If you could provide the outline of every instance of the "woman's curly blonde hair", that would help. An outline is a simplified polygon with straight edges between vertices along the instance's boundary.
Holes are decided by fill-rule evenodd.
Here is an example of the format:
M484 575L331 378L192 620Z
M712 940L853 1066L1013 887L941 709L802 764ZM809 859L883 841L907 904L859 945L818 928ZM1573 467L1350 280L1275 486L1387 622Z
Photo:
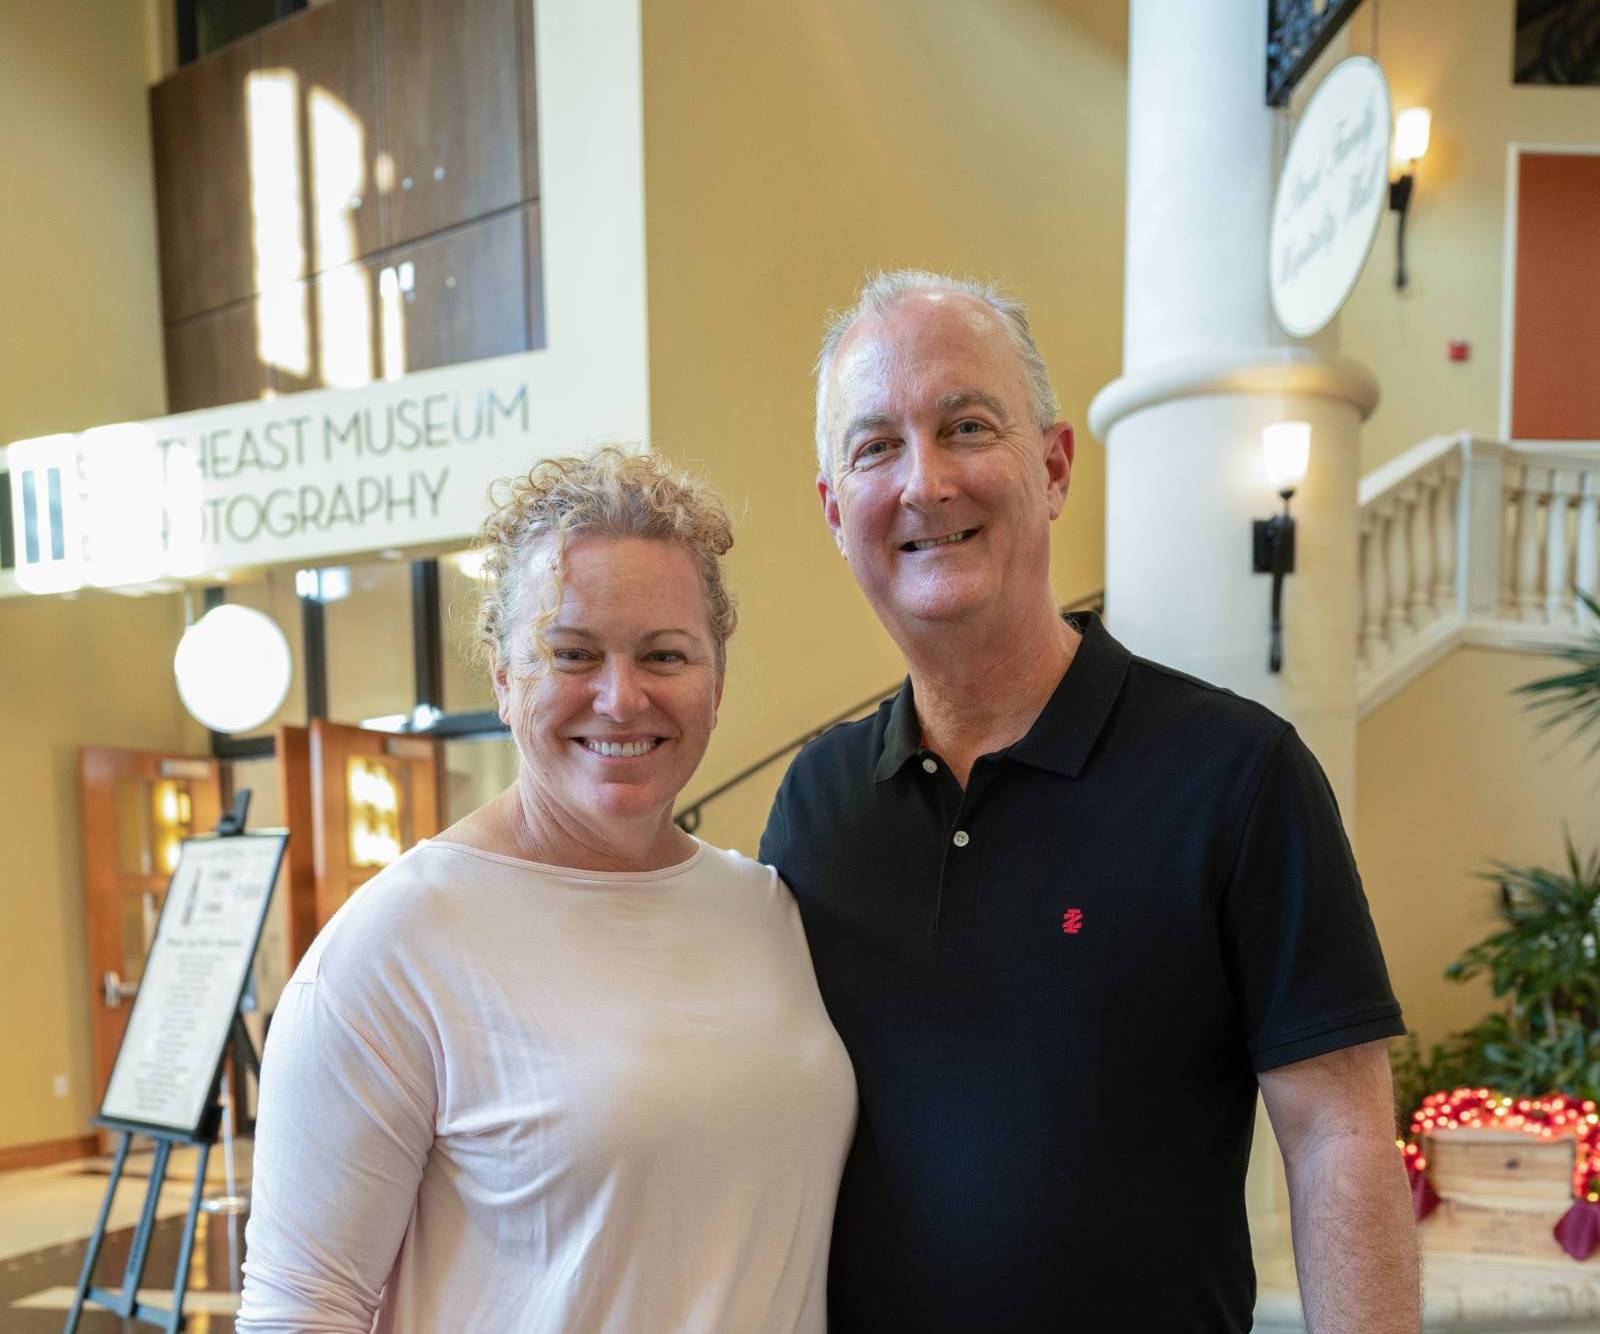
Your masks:
M646 538L678 543L694 557L705 597L719 674L725 668L725 647L736 626L736 610L723 578L721 558L733 545L732 524L720 499L706 482L671 465L663 456L607 445L587 455L541 460L523 475L498 481L489 489L493 511L483 525L476 544L485 556L477 620L476 652L481 666L490 671L509 665L509 631L529 609L531 559L541 547L548 546L550 581L540 606L532 611L527 633L546 659L542 633L561 603L561 555L568 539L581 533L611 538Z

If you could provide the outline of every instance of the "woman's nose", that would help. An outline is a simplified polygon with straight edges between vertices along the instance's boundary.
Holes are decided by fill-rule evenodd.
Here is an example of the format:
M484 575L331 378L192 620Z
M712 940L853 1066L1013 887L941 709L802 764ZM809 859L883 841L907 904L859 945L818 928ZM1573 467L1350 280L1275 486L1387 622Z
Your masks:
M595 711L616 721L624 721L640 713L644 705L644 694L635 663L616 656L610 656L605 661L596 679Z

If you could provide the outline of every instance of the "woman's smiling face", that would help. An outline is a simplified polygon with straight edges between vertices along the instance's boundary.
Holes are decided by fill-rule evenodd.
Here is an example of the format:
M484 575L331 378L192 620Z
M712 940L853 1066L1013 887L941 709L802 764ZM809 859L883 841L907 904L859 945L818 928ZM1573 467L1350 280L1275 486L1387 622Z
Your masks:
M669 819L674 802L702 759L716 720L723 680L695 558L686 547L664 540L579 535L566 542L559 575L560 604L533 642L536 617L525 616L510 630L507 666L494 672L500 716L509 725L523 761L523 788L555 819L605 846L616 833ZM552 579L547 546L534 554L525 572L530 608L548 606Z

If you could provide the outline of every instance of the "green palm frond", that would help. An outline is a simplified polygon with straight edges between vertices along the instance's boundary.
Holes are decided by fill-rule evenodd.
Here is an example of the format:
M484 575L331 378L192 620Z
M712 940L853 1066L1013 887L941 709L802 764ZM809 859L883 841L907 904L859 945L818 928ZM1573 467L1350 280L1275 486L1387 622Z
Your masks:
M1525 699L1528 708L1540 714L1540 727L1544 730L1570 726L1573 740L1591 733L1593 737L1585 753L1586 760L1600 751L1600 632L1591 630L1580 644L1551 646L1549 655L1568 663L1570 670L1517 687L1513 692ZM1591 595L1578 590L1577 597L1588 611L1600 623L1600 603Z

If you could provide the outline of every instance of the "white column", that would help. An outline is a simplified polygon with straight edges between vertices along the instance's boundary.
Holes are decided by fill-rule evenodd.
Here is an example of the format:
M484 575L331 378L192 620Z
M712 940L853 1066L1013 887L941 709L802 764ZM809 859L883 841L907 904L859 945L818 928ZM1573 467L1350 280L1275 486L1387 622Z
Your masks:
M1502 466L1504 450L1500 445L1469 438L1465 441L1464 470L1458 498L1458 548L1457 571L1460 605L1468 615L1493 618L1499 615L1502 605L1508 605L1507 581L1514 562L1507 558L1506 494Z
M1282 335L1271 314L1267 278L1271 206L1285 121L1264 105L1267 0L1130 0L1124 371L1091 405L1088 425L1107 444L1106 587L1108 626L1129 648L1261 701L1294 723L1327 772L1349 826L1354 820L1357 647L1361 629L1357 488L1359 426L1377 403L1377 384L1365 367ZM1313 427L1309 473L1292 506L1297 525L1297 568L1284 587L1284 670L1269 672L1270 578L1251 573L1251 521L1278 508L1262 465L1261 430L1277 420L1305 420ZM1262 1118L1247 1193L1257 1239L1281 1227L1287 1199L1275 1147ZM1183 559L1173 559L1172 534L1184 533Z
M1377 384L1365 367L1284 336L1271 315L1267 276L1271 205L1284 122L1264 104L1266 0L1130 0L1124 374L1096 397L1089 427L1108 444L1106 585L1108 624L1131 648L1262 701L1294 722L1322 763L1351 823L1354 812L1356 661L1360 629L1357 487L1359 425L1376 404ZM1261 428L1283 419L1307 420L1313 432L1309 474L1292 505L1297 524L1297 567L1284 592L1284 670L1275 676L1268 669L1270 579L1250 571L1250 522L1277 508L1261 464ZM1168 534L1187 533L1184 561L1173 561Z
M1515 604L1523 620L1534 621L1542 619L1540 592L1541 576L1540 548L1538 526L1539 501L1548 477L1548 471L1525 465L1521 470L1521 488L1518 502L1514 575Z
M1434 498L1443 483L1442 472L1437 471L1421 480L1413 490L1408 523L1409 557L1412 584L1410 606L1410 618L1414 630L1422 630L1433 617L1434 568L1433 564L1434 550L1433 524Z
M1567 514L1569 499L1576 489L1572 472L1555 468L1551 473L1546 515L1545 592L1545 610L1547 623L1565 630L1577 625L1574 610L1578 604L1571 592L1567 536Z
M1457 609L1456 577L1457 546L1456 523L1457 493L1459 482L1456 464L1452 459L1440 473L1433 497L1431 528L1434 544L1434 584L1432 592L1432 607L1435 618Z
M1413 510L1412 495L1413 488L1407 486L1383 503L1388 520L1387 570L1388 574L1388 608L1385 623L1386 634L1391 647L1399 648L1414 628L1410 619L1410 593L1413 583L1410 561L1411 549L1408 539L1408 531Z
M1378 661L1383 652L1384 642L1381 638L1381 623L1386 599L1387 583L1383 567L1383 527L1381 519L1375 512L1364 517L1360 537L1360 559L1362 594L1361 603L1361 627L1359 657L1362 665L1370 667Z

